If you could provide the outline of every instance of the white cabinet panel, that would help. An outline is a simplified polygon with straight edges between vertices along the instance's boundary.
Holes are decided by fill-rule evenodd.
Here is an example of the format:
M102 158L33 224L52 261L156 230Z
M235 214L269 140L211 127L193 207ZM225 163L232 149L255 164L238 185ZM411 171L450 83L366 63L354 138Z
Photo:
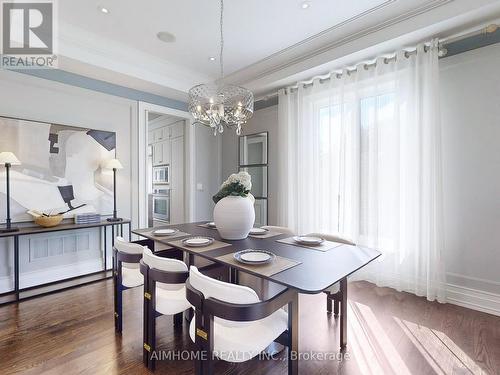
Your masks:
M182 122L178 122L169 127L170 129L170 136L171 138L175 138L180 137L184 135L184 121L180 121Z
M171 169L171 192L170 190L171 198L171 203L170 208L171 218L170 216L171 223L180 223L184 222L184 137L172 138L171 145L171 153L172 155L170 171Z
M171 164L171 142L172 141L169 140L161 142L162 146L162 164Z

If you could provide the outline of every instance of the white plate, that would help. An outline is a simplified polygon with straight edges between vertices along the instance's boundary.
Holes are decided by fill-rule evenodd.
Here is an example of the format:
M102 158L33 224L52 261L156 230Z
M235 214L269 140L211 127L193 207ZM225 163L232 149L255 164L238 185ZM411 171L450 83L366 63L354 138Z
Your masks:
M296 236L292 238L295 240L293 241L299 242L297 243L308 245L317 245L321 244L324 240L322 238L313 236Z
M271 259L271 255L267 253L255 251L256 252L249 252L245 253L240 256L242 260L249 262L263 262L267 261Z
M205 246L209 245L212 241L211 239L202 237L198 237L200 238L192 238L184 240L184 244L190 246Z
M259 228L252 228L249 233L250 234L257 235L261 235L267 233L268 231L267 229Z
M154 235L158 235L162 236L163 235L165 236L172 235L178 232L178 230L176 229L156 229L158 230L154 230L153 233Z
M216 226L215 222L208 222L206 225L211 228L216 228Z

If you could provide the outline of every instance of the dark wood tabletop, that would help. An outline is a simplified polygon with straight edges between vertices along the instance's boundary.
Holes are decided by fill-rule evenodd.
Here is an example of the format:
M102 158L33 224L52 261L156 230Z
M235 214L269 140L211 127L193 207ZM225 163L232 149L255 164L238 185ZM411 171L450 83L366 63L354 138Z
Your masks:
M217 230L198 226L206 222L198 223L176 224L161 227L138 229L131 231L140 236L165 244L186 237L178 237L172 239L150 235L153 229L174 228L194 236L208 236L232 245L218 249L204 252L190 251L186 249L181 249L188 252L215 262L222 262L216 257L246 249L261 249L273 252L274 254L301 262L300 264L291 268L268 277L233 265L231 267L297 290L301 293L314 294L319 293L363 267L381 255L380 251L358 246L342 245L325 252L310 249L290 244L279 243L275 240L290 237L289 233L269 238L259 238L249 237L243 240L233 241L222 239Z

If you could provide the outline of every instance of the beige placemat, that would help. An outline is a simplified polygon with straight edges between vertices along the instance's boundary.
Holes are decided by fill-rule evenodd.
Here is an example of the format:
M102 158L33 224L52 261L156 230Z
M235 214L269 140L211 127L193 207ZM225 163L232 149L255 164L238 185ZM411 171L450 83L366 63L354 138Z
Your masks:
M267 232L267 233L259 235L249 234L249 237L256 238L268 238L277 236L282 234L282 233L270 231Z
M182 242L182 240L179 240L175 241L167 242L168 245L181 249L182 249L194 252L204 252L221 248L228 246L231 246L231 244L216 240L210 245L209 246L201 247L193 247L185 246Z
M208 224L206 223L204 224L198 224L197 226L205 228L210 229L216 230L216 227L208 226Z
M320 245L312 246L301 244L296 242L293 238L294 237L284 238L286 239L275 240L278 242L306 248L314 250L321 251L325 252L333 249L339 246L343 245L344 244L330 241L323 241Z
M271 263L260 265L250 265L238 262L234 258L234 253L231 253L215 258L221 261L230 265L234 265L265 276L271 276L278 273L298 265L302 262L279 256L276 256L276 259Z

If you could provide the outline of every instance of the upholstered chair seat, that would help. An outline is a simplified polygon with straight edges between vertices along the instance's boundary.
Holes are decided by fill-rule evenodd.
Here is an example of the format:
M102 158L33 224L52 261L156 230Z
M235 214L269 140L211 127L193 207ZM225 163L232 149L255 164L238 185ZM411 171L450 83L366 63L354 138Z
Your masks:
M258 355L286 330L288 325L288 315L283 309L279 309L270 315L260 320L245 322L232 321L214 317L214 353L217 358L230 362L244 362ZM200 273L196 267L191 267L189 279L191 286L203 294L205 299L212 298L225 302L237 304L251 304L261 302L256 292L250 288L244 286L227 283L209 277ZM190 326L190 337L195 343L195 327L196 317L194 317Z
M117 333L122 333L122 294L125 289L137 287L143 285L144 281L143 275L141 273L139 263L142 258L142 255L144 246L137 243L129 242L118 236L115 240L114 244L113 263L114 293L114 305L115 309L114 313L115 319L115 329Z
M154 309L158 312L164 315L174 315L189 309L191 306L186 298L185 284L168 284L160 282L156 282L156 296ZM187 272L188 270L187 265L182 261L175 259L160 257L152 253L148 248L144 248L143 255L143 262L146 264L152 269L169 272Z

